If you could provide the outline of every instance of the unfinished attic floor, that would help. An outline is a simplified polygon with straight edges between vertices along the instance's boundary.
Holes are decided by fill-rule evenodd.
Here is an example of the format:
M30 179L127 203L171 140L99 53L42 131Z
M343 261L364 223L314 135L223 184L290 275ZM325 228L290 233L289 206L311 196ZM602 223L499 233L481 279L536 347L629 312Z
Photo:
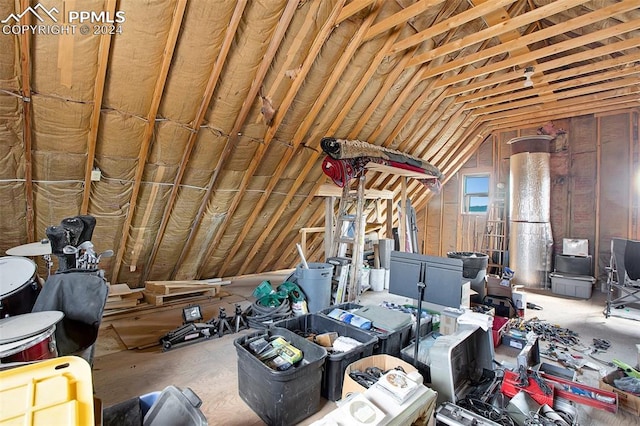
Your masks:
M261 419L239 397L237 378L238 360L234 340L240 336L256 330L247 330L163 352L159 345L141 349L128 350L109 319L104 318L94 356L93 375L95 394L105 408L134 397L161 390L170 384L183 389L189 387L203 400L201 410L211 425L263 425ZM580 300L557 296L548 291L534 291L528 290L527 301L541 306L543 310L526 310L526 320L535 317L579 333L581 343L589 345L593 338L606 339L611 342L611 348L605 353L598 354L599 358L606 360L618 359L632 365L636 364L638 356L636 344L640 344L640 322L616 317L605 318L603 313L606 295L595 289L590 300ZM255 300L250 296L256 286L264 280L270 280L274 286L284 281L291 271L288 270L231 279L232 283L223 288L248 304ZM578 405L579 425L640 425L640 418L620 409L616 415L589 407ZM411 303L411 299L382 292L366 291L361 297L360 304L377 304L383 301L399 303ZM153 341L164 335L167 324L159 323L154 326L152 321L141 321L146 330L137 329L138 333L148 334ZM495 359L505 365L514 364L518 350L501 345L496 350ZM322 399L321 410L301 423L307 425L321 418L336 407L336 403ZM598 387L599 371L585 369L576 379L587 385ZM169 329L181 324L181 308L165 311L164 317L175 318ZM605 371L613 371L612 367L593 362ZM142 314L129 319L131 323L144 318ZM546 343L540 342L541 349L546 348ZM555 365L554 361L542 360Z

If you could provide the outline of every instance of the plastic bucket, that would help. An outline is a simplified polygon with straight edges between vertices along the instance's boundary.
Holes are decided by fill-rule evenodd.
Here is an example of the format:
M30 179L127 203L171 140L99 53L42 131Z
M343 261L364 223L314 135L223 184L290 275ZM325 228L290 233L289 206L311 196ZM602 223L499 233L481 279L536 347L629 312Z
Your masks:
M311 314L317 312L331 305L331 290L333 271L333 265L326 263L308 263L309 269L304 268L301 264L297 265L295 274L298 286L302 289L306 297L308 310Z
M370 285L373 291L376 292L383 291L385 282L385 269L370 269Z

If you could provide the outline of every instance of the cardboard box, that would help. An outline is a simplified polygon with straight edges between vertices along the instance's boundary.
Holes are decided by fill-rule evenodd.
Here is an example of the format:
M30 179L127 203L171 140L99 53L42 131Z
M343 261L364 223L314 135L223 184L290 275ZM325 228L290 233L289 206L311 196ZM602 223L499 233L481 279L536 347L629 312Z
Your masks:
M621 370L616 370L599 380L599 388L617 394L618 398L618 406L624 410L629 412L637 416L640 416L640 397L621 390L613 386L615 379L624 377L625 373Z
M512 288L511 284L509 280L502 280L499 276L489 275L487 278L487 295L491 295L512 298Z
M361 359L348 365L345 370L342 391L342 399L345 399L349 394L357 392L362 393L366 391L366 388L354 381L349 375L350 372L355 370L364 371L368 368L373 367L377 367L384 371L400 366L403 368L407 375L419 384L423 383L422 377L414 366L398 358L384 354L366 357Z
M562 254L567 255L584 256L588 255L588 239L575 239L563 238L563 247Z

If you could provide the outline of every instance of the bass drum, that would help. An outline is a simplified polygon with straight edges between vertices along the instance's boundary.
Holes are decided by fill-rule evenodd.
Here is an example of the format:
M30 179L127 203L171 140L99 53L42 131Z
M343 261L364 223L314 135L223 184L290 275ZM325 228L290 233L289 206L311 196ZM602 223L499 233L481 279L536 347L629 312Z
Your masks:
M41 288L41 286L36 274L37 268L36 263L26 257L12 256L0 257L0 318L3 318L31 312Z

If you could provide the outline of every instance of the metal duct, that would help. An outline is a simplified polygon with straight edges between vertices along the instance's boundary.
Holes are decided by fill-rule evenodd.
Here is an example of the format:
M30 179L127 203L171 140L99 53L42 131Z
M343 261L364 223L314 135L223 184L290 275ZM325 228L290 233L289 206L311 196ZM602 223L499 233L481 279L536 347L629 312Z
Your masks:
M550 223L512 222L510 230L511 236L509 243L509 267L515 271L514 283L526 286L524 287L541 288L546 288L547 276L550 271L551 257L553 242Z
M550 220L550 205L551 195L549 142L554 138L544 135L533 135L513 139L508 142L511 147L510 168L510 212L509 267L515 271L514 281L527 287L546 287L548 274L550 270L553 241Z
M553 139L545 134L515 138L509 141L512 153L510 160L510 192L511 197L509 217L511 221L536 222L550 222L550 201L551 197L549 141Z

